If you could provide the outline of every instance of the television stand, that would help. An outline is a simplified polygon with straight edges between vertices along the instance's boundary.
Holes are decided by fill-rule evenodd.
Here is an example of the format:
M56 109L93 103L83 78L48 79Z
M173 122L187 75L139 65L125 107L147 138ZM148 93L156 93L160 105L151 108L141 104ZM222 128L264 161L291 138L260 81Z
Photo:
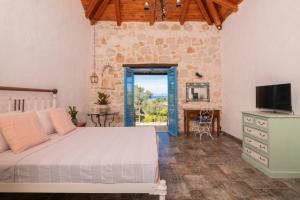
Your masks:
M242 112L243 138L243 149L242 158L255 167L267 175L274 178L300 178L300 165L299 154L300 150L299 146L300 136L299 132L300 128L300 116L287 114L267 112Z

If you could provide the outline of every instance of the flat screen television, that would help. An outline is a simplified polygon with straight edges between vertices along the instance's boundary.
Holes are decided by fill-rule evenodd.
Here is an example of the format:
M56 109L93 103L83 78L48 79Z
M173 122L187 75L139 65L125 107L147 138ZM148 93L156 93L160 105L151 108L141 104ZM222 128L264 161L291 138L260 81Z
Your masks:
M291 84L279 84L277 85L257 86L256 89L256 107L262 109L280 110L284 111L288 111L292 112L291 93Z

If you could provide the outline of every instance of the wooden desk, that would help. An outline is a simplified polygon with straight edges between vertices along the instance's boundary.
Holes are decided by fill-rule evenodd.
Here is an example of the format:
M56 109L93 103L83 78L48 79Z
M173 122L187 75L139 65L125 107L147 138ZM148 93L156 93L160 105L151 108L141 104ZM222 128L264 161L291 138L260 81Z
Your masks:
M189 135L190 120L193 119L199 119L200 111L201 110L191 109L184 109L184 131L186 135ZM214 110L213 129L215 126L215 121L217 121L217 131L213 131L215 134L216 132L219 137L221 129L220 122L220 110Z

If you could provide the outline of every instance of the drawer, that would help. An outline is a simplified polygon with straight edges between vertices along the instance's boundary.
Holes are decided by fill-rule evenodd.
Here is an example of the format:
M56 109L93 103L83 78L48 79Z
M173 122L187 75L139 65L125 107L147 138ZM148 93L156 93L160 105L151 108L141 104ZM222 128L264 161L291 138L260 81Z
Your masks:
M264 144L253 139L248 137L244 137L244 139L245 143L262 151L266 153L268 153L268 145Z
M253 117L245 116L243 118L244 123L254 124L254 118Z
M258 127L263 128L267 128L268 126L268 121L264 119L255 119L255 125Z
M268 140L268 134L266 132L252 128L245 126L244 127L244 132L255 137L265 140Z
M268 167L268 158L267 158L252 150L246 147L244 147L244 152L248 155L256 160L260 163Z

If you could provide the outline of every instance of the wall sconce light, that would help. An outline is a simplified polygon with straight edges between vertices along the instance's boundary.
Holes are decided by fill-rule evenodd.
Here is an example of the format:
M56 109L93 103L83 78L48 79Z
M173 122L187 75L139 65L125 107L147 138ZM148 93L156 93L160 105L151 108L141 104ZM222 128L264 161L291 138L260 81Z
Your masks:
M199 78L202 78L203 76L203 75L197 72L197 73L194 74Z

